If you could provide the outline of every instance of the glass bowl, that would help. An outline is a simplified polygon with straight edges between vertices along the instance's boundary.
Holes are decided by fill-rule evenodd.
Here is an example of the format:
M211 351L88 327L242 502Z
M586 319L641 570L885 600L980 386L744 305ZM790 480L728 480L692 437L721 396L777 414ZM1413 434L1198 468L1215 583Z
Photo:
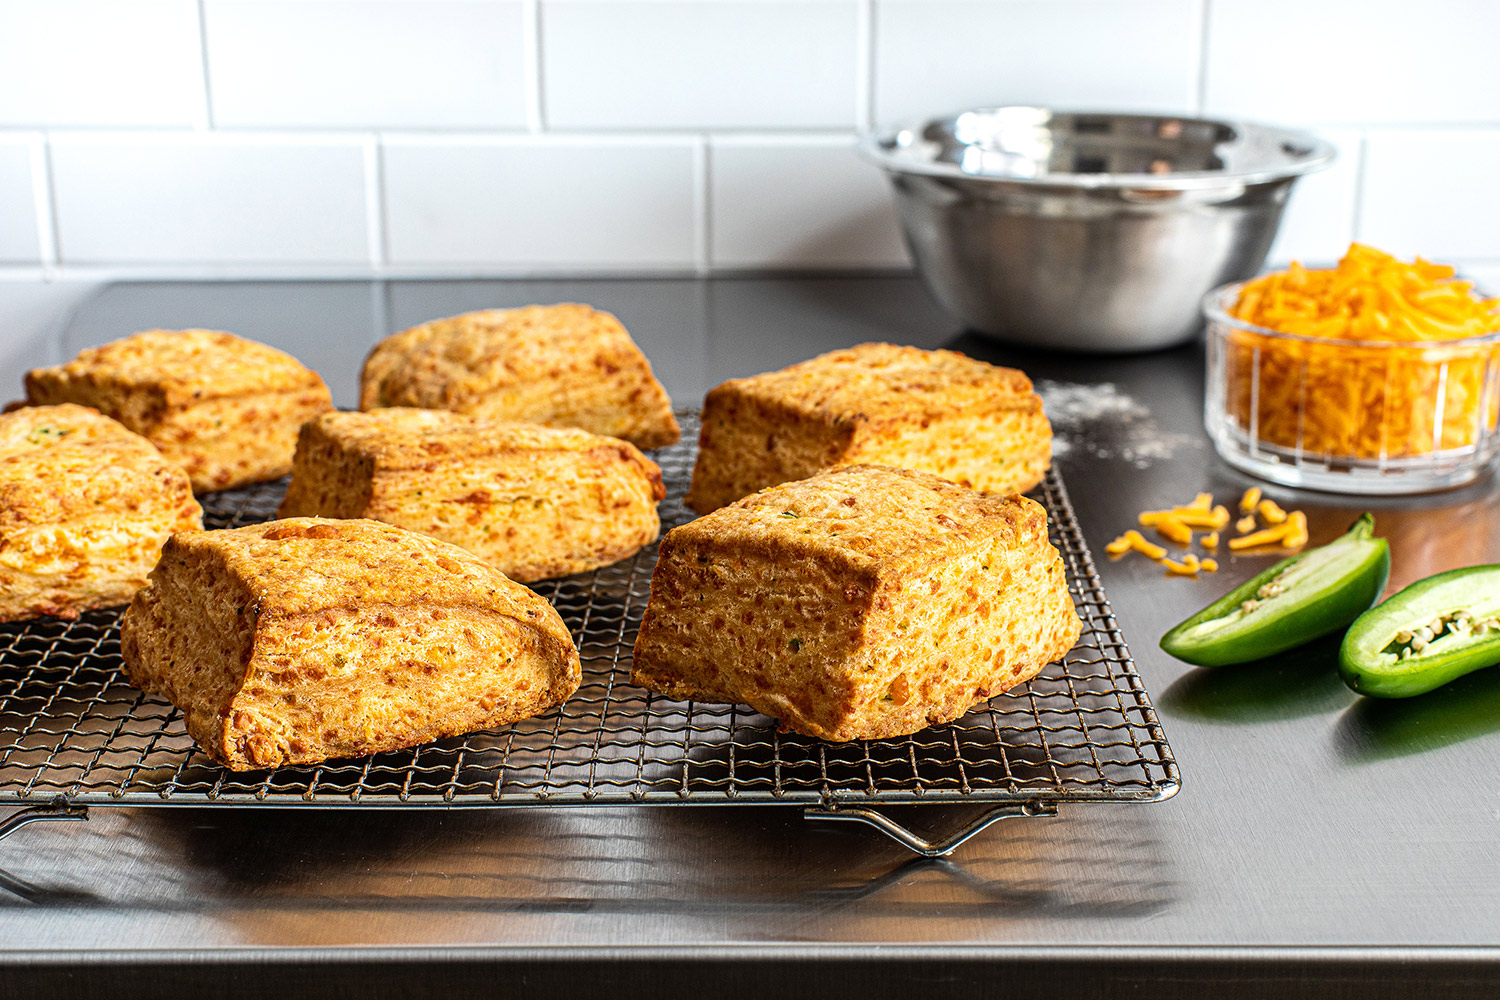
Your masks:
M1243 282L1215 288L1203 298L1207 344L1206 429L1220 455L1234 467L1276 483L1350 494L1387 495L1427 492L1460 486L1478 478L1498 452L1497 415L1500 411L1500 332L1447 341L1389 342L1320 338L1283 333L1234 318L1228 311L1238 301Z

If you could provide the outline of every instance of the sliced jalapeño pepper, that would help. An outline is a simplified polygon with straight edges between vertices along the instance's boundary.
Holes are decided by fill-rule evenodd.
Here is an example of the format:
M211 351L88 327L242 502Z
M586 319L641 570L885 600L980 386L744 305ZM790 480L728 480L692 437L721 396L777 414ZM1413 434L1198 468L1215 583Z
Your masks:
M1339 540L1283 560L1171 629L1162 638L1160 647L1175 657L1196 665L1215 666L1248 662L1282 652L1345 627L1373 604L1385 587L1390 565L1387 540L1373 537L1373 517L1366 512Z
M1373 697L1396 698L1423 694L1472 671L1500 662L1500 565L1491 564L1447 571L1419 580L1360 616L1347 632L1340 650L1340 674L1352 690Z

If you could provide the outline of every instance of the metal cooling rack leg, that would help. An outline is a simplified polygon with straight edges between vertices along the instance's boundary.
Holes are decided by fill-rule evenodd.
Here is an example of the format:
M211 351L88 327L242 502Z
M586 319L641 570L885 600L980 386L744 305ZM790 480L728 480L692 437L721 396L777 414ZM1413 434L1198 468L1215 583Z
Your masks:
M87 820L88 812L86 807L63 804L52 804L27 807L12 814L0 825L0 841L20 828L34 822L44 821Z
M838 806L808 807L804 809L804 819L811 820L857 822L873 827L917 854L930 858L946 856L972 837L995 823L1005 819L1019 817L1055 817L1057 813L1056 805L1051 803L1000 804L986 811L960 830L946 838L936 842L926 839L880 813L868 808Z

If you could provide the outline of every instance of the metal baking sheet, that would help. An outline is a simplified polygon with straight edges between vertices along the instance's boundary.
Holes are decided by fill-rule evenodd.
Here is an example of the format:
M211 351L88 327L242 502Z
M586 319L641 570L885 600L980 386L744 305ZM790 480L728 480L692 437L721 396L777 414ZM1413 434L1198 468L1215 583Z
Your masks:
M742 706L673 701L629 684L631 649L648 597L656 547L599 571L535 585L567 621L582 656L583 684L561 708L511 726L364 758L246 773L226 771L194 747L175 708L128 686L121 671L118 609L88 613L75 621L41 620L0 625L0 804L378 807L785 803L849 806L924 802L1021 803L1161 800L1180 786L1175 761L1102 587L1056 469L1032 495L1049 509L1052 539L1064 556L1069 587L1085 627L1076 647L1030 682L980 705L960 720L907 737L836 744L777 730L777 722ZM285 489L280 481L204 497L207 526L220 529L270 519ZM685 412L683 442L655 453L669 493L661 509L664 530L692 518L682 504L696 451L697 416Z

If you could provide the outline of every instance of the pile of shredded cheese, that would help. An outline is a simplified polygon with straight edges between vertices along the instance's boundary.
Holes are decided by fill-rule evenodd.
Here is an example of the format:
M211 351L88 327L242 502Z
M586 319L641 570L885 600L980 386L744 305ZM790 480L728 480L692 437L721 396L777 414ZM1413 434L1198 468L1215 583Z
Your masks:
M1143 511L1137 516L1141 527L1151 527L1161 538L1186 548L1194 544L1194 529L1208 529L1198 540L1205 553L1201 556L1187 551L1180 560L1169 559L1167 548L1149 541L1137 528L1129 530L1106 545L1106 552L1115 559L1134 551L1160 563L1168 576L1197 576L1199 572L1217 572L1219 562L1208 553L1218 550L1221 532L1231 521L1229 510L1223 505L1215 505L1211 493L1198 493L1192 502L1160 510ZM1263 498L1259 487L1251 487L1241 496L1238 507L1242 516L1235 522L1237 536L1228 540L1228 547L1235 552L1273 547L1300 548L1308 543L1307 520L1303 511L1286 511L1269 498Z
M1239 330L1230 331L1225 365L1226 407L1231 418L1261 441L1309 454L1367 459L1407 457L1476 444L1483 427L1495 425L1500 383L1487 385L1486 374L1497 353L1495 344L1462 342L1500 331L1500 299L1480 298L1470 282L1454 280L1454 269L1420 259L1408 264L1371 247L1353 243L1335 270L1308 270L1297 264L1247 283L1229 314L1244 322L1308 340L1286 340Z

